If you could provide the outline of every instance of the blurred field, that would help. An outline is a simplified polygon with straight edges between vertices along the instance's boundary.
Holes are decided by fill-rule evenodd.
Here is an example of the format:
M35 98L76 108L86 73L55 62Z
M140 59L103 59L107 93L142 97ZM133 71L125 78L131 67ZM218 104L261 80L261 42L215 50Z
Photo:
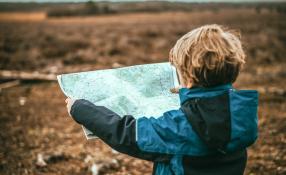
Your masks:
M21 21L25 22L30 21L41 21L45 19L46 17L46 13L42 12L30 12L32 13L18 12L19 13L15 12L11 13L7 12L3 12L1 13L0 14L0 21L5 21L9 22L10 21Z
M139 64L167 61L169 51L179 37L193 28L206 24L217 23L240 31L247 55L247 63L235 86L239 88L252 88L260 90L259 124L260 135L256 144L249 149L249 156L246 174L286 174L286 91L285 87L286 69L285 51L286 41L286 14L269 9L258 10L254 8L221 8L220 10L186 11L179 11L151 13L145 12L95 16L91 17L47 18L44 13L37 12L31 13L0 13L0 69L15 70L37 71L45 73L57 73L92 70ZM49 83L26 83L16 87L2 90L0 98L0 174L89 174L92 162L107 165L102 170L102 174L122 175L129 174L133 175L150 174L152 168L151 163L139 160L114 152L100 140L86 141L80 126L76 125L68 116L65 108L64 97L56 82ZM45 167L40 167L35 164L39 154L54 156ZM114 164L107 164L115 160L118 162Z

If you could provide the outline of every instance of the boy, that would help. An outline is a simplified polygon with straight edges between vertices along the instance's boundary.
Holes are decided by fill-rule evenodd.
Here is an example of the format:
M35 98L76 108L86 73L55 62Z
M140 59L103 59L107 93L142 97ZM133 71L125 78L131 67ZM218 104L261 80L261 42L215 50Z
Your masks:
M136 120L133 116L128 115L121 117L112 111L102 106L97 106L86 100L66 100L69 113L75 121L84 126L117 151L142 159L154 161L153 174L159 175L184 175L221 175L225 174L242 175L246 166L247 156L246 148L255 142L257 135L257 116L258 94L253 90L235 90L230 84L234 83L245 61L245 55L238 37L227 30L218 25L206 25L191 31L178 40L170 53L170 62L176 67L180 82L179 96L181 105L180 109L166 112L160 117L156 119L143 117Z

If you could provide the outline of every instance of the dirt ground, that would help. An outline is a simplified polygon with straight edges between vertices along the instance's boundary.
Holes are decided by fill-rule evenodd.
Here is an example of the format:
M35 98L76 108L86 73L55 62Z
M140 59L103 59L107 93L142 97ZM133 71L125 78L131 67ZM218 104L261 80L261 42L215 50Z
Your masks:
M234 86L241 89L258 89L260 93L259 106L259 138L255 144L249 148L246 174L266 175L271 174L286 174L286 91L285 87L286 73L285 47L286 43L286 15L268 10L257 11L253 9L222 10L214 12L205 11L201 12L189 12L143 13L80 18L71 18L49 19L36 16L34 20L21 15L8 20L0 17L0 69L34 71L58 73L111 68L120 65L131 65L167 61L169 51L179 37L190 30L203 24L216 23L240 30L247 55L247 64ZM152 170L152 163L140 160L113 151L100 140L86 140L80 126L73 122L68 115L65 108L64 97L56 82L37 83L33 82L25 82L19 86L7 89L2 89L0 93L0 174L91 174L93 162L101 167L101 174L120 175L133 175L150 174ZM47 165L36 163L42 156Z

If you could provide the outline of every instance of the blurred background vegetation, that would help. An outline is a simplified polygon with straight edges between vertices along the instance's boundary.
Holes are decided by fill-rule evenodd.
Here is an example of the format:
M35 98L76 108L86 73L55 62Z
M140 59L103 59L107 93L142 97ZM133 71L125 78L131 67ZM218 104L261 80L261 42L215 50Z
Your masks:
M97 2L89 1L82 3L0 3L0 70L48 74L55 74L111 68L140 64L168 61L169 51L178 39L187 32L202 25L216 23L233 29L241 33L243 45L247 55L247 63L234 87L244 89L257 89L260 93L259 122L260 133L258 141L249 150L249 159L246 174L286 174L286 91L285 87L286 67L286 2L208 3L195 3L156 1L138 2ZM21 81L15 86L2 89L4 83L16 80L0 77L0 174L91 174L93 165L98 165L100 174L124 175L129 174L150 174L152 169L151 163L135 159L112 151L109 147L99 140L86 141L80 126L71 121L65 109L64 96L55 81L42 82L28 81Z

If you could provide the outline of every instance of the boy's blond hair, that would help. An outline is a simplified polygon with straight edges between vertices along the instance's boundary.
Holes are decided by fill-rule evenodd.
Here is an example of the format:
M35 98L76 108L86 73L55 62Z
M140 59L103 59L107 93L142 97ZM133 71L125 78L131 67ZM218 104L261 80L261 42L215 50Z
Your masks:
M185 85L194 86L210 87L222 84L233 83L236 79L242 66L245 62L245 55L240 41L239 36L219 25L214 24L212 25L206 25L193 30L181 37L170 51L170 62L175 65Z

